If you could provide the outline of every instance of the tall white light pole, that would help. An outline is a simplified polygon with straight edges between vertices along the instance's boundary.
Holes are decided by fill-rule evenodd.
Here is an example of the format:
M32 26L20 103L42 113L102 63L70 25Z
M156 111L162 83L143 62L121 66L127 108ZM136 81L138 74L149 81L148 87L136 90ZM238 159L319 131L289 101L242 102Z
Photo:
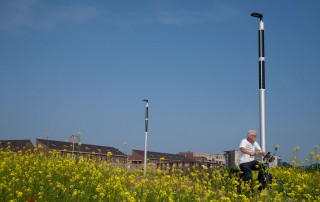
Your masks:
M144 150L144 176L146 176L147 162L147 142L148 126L148 101L149 100L145 99L142 101L146 102L145 117L145 135Z
M259 13L255 12L250 15L253 17L259 18L259 27L258 31L259 41L259 89L260 117L260 144L261 146L263 151L266 151L266 143L265 138L266 140L265 131L265 65L264 44L264 23L262 19L264 15Z

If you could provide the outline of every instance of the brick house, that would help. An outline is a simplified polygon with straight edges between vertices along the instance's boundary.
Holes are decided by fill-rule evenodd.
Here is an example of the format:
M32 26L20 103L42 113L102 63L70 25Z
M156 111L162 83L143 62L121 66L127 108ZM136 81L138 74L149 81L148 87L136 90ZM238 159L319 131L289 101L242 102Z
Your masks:
M7 149L13 152L17 152L22 151L22 154L24 154L29 151L29 152L33 152L34 148L34 147L31 141L27 139L23 140L0 140L0 150L5 150Z
M226 160L226 166L232 168L238 167L239 166L239 162L238 158L239 154L239 150L231 150L227 151L224 151L224 155Z
M201 165L205 166L209 168L224 167L225 167L226 163L225 156L222 154L217 154L198 152L193 152L189 151L187 152L179 152L179 154L184 156L193 161L201 163Z
M50 151L56 151L60 152L60 155L66 157L70 156L71 157L76 158L82 156L89 159L93 159L103 161L108 161L114 164L126 164L127 162L127 155L123 153L117 149L113 147L94 145L78 143L76 143L61 141L42 139L37 139L36 142L37 147L38 147L40 152L44 152L47 153Z
M198 167L202 167L200 163L192 160L183 155L177 154L164 153L160 152L147 151L147 156L148 166L152 169L158 168L163 169L168 169L176 168L181 169L190 168L194 166ZM129 158L130 163L131 161L131 165L135 165L138 167L142 168L142 167L144 163L144 151L142 150L138 150L132 149L132 154Z

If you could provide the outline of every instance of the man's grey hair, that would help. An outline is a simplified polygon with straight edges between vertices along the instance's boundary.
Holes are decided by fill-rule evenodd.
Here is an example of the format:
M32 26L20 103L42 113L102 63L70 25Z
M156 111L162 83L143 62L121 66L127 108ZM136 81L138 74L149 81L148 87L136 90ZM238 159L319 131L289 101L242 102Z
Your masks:
M247 133L247 137L248 137L253 134L256 134L256 131L254 130L249 130Z

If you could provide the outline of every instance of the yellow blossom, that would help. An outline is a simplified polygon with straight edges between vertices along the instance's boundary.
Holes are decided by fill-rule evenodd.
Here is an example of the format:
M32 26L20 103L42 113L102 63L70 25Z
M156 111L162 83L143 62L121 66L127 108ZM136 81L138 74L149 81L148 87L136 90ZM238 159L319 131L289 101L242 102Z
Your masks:
M20 198L23 194L23 193L19 191L17 194L17 197Z
M320 201L320 187L320 172L312 172L299 168L288 168L275 166L270 168L275 180L264 190L258 193L259 182L257 181L258 171L253 171L253 179L251 183L244 183L225 169L202 169L196 166L184 168L177 166L166 170L159 167L153 169L151 158L147 177L144 177L139 167L123 165L102 162L90 159L87 155L75 159L68 157L66 152L52 152L48 155L29 154L25 155L18 155L8 151L0 150L0 186L2 201L60 201L126 201L130 202L141 201L210 201L214 202L225 201ZM320 155L315 152L313 158L320 160ZM253 189L255 195L251 194ZM236 190L241 187L241 191Z

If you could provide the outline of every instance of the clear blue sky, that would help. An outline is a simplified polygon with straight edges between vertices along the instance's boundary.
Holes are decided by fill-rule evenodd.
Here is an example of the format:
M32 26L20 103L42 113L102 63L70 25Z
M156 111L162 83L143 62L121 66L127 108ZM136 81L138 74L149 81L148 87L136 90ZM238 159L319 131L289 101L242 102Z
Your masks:
M272 150L276 143L280 145L279 153L289 162L292 149L296 146L302 147L298 157L303 161L314 145L320 145L320 95L319 90L320 26L320 1L236 1L153 0L95 1L1 0L0 8L0 139L30 139L34 142L36 138L64 140L81 130L81 141L85 143L112 146L130 154L131 148L144 149L144 116L145 104L142 99L149 98L149 119L148 150L171 153L186 151L218 153L237 148L249 129L259 130L258 50L258 19L250 17L251 12L260 12L264 14L265 31L266 81L266 141L268 150Z

